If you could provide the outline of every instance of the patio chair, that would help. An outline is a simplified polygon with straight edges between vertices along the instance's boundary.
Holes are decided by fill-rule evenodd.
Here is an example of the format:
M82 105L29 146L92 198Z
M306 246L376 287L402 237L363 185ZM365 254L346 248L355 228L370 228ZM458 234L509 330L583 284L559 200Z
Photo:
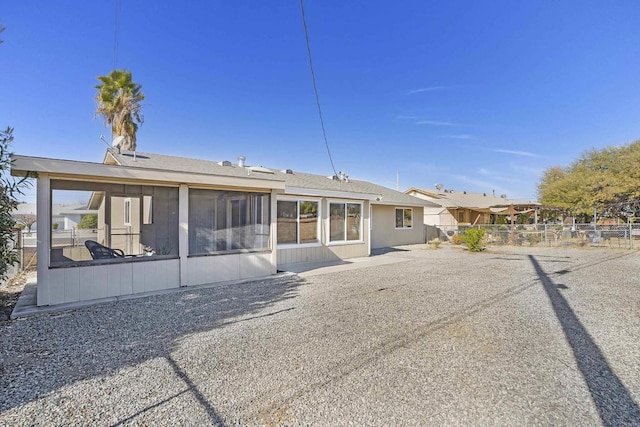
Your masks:
M100 244L98 242L91 240L86 240L85 244L91 255L94 260L99 259L105 259L125 257L124 252L120 249L113 249Z

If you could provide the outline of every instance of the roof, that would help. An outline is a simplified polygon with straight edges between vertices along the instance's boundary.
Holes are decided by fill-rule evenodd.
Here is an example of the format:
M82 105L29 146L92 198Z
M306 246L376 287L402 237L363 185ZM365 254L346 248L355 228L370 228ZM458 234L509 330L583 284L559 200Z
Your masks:
M375 204L413 206L426 206L433 207L438 206L430 202L371 182L350 179L344 180L335 179L331 177L288 170L288 172L262 166L241 166L228 162L218 162L209 160L195 159L157 154L136 152L134 158L134 153L130 152L117 153L110 149L104 162L114 162L122 166L177 171L206 174L243 177L254 176L266 179L281 180L285 182L285 193L302 195L315 193L319 195L340 197L348 193L358 198L369 199Z
M51 179L84 179L115 182L125 182L137 181L154 182L166 184L180 184L185 183L197 185L212 185L228 187L237 187L276 190L285 190L285 180L272 174L260 173L253 173L247 170L239 170L234 173L230 173L217 164L215 168L208 162L209 170L193 165L199 161L187 162L180 158L170 158L163 161L153 161L143 153L129 153L117 154L119 161L115 157L115 150L109 149L103 163L15 155L11 155L11 175L16 176L35 176L40 173L47 173ZM178 160L182 160L183 166Z
M473 193L464 191L423 189L413 187L405 191L409 193L415 192L431 198L433 202L445 207L454 209L457 208L465 208L479 210L486 210L497 207L506 207L511 205L518 206L539 206L539 203L532 201L527 201L498 197L493 194L483 193Z

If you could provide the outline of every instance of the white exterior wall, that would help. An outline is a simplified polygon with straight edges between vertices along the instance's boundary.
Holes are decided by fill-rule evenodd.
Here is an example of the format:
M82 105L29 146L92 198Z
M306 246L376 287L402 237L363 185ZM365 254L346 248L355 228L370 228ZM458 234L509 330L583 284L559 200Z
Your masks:
M271 261L271 251L259 253L248 253L202 256L193 256L188 258L186 264L187 268L186 275L186 286L191 286L214 283L269 276L276 273L276 267Z
M375 249L380 248L402 245L425 243L424 228L423 226L424 222L423 207L417 207L373 205L372 214L371 247ZM396 228L395 225L396 218L395 213L396 208L405 209L412 209L412 228Z
M348 200L328 198L320 198L321 213L320 222L320 243L316 244L293 245L277 248L277 261L278 269L287 270L289 265L298 263L334 261L351 258L370 256L370 220L369 216L370 210L370 202L363 200ZM362 240L360 241L333 243L329 241L329 204L332 202L344 202L351 203L362 203ZM288 195L282 200L291 200L297 196ZM309 200L314 199L304 196L298 196L302 200ZM273 216L277 222L275 213Z
M48 289L49 299L46 304L41 303L39 297L37 305L50 305L98 299L175 288L179 287L179 259L163 260L156 259L147 261L137 261L98 265L89 265L78 267L64 267L48 269L44 278L38 273L38 298L44 287Z

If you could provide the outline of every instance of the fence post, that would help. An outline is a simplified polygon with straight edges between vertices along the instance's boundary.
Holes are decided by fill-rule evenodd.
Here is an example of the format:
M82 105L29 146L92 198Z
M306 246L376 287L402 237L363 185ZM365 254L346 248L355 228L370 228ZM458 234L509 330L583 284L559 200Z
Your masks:
M629 249L633 249L633 232L632 234L633 229L631 221L629 217Z

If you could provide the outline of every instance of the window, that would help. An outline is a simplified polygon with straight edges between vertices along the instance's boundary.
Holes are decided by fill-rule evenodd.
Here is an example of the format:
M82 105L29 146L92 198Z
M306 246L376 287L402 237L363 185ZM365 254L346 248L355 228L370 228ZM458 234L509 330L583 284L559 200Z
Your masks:
M83 263L105 263L120 262L138 257L155 256L178 256L178 188L170 187L56 180L52 180L52 223L59 222L63 224L51 232L51 267ZM100 246L89 244L94 250L93 254L88 248L86 241L96 241ZM109 258L110 250L127 257ZM154 212L152 221L152 203L159 208ZM55 221L60 217L64 221Z
M131 198L125 198L123 201L124 211L123 218L123 225L126 226L131 226Z
M362 241L362 203L330 203L329 216L329 228L330 242L351 241Z
M462 223L465 222L465 215L463 211L459 211L458 214L458 222Z
M412 228L412 208L395 208L395 214L396 228Z
M189 255L201 255L227 251L268 249L269 245L270 220L269 216L270 194L191 189L189 193Z
M277 239L278 244L310 244L319 242L319 203L315 201L300 200L292 201L282 200L277 202L277 222L278 226Z

